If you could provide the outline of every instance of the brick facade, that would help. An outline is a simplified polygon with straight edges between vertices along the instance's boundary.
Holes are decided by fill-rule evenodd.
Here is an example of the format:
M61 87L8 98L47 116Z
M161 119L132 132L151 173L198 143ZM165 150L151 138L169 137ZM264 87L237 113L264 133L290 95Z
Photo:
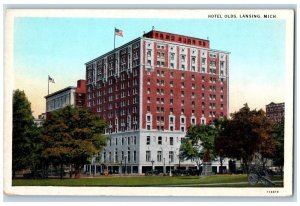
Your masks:
M144 171L143 166L149 167L149 160L147 151L158 152L163 149L156 141L161 135L167 141L174 138L178 140L173 146L169 144L165 153L179 151L180 139L184 137L186 131L191 125L202 124L210 124L215 118L226 117L228 113L228 78L229 56L228 52L210 49L210 44L208 40L167 33L154 30L120 47L86 63L87 106L107 121L107 132L113 138L123 138L122 134L128 138L138 138L136 145L124 146L116 145L108 146L102 159L103 162L111 162L113 158L107 157L107 153L117 156L131 150L139 156L131 165L138 168L138 172ZM156 146L152 147L145 145L149 136ZM113 160L114 164L121 162ZM151 158L157 159L155 154Z
M268 118L274 122L279 122L283 120L284 118L284 113L285 109L284 105L286 104L282 103L277 103L271 102L270 104L266 105L266 114L267 118Z

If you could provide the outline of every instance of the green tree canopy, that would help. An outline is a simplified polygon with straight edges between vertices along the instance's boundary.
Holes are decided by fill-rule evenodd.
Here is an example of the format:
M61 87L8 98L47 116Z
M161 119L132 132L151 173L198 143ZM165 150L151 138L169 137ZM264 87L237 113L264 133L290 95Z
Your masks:
M196 160L197 165L200 166L203 162L204 161L210 161L210 159L215 158L214 147L214 141L216 134L217 136L217 131L215 127L214 126L206 125L199 125L195 126L191 126L187 132L186 136L187 137L183 139L180 150L180 156L185 159L192 159Z
M52 113L51 118L47 119L44 125L43 135L44 149L42 155L53 163L51 164L60 164L61 166L64 164L74 164L77 172L78 172L81 166L89 162L90 157L100 152L106 144L106 137L103 135L106 123L90 111L84 109L68 106Z
M274 143L271 137L272 126L271 122L267 119L264 110L250 110L247 104L237 112L231 114L231 119L224 121L220 134L216 139L215 146L216 151L219 155L221 153L227 157L239 159L242 159L247 169L249 162L251 162L255 153L259 153L263 157L269 157L274 151Z
M281 170L281 174L282 174L282 170L284 163L284 120L274 124L273 128L273 132L272 135L275 141L275 151L273 157L273 162L275 166L279 166Z
M34 123L31 108L31 104L28 100L24 92L25 91L15 90L13 94L13 125L12 156L12 161L13 179L15 176L16 171L29 168L33 162L32 155L32 150L34 145L32 143L37 134L37 129Z

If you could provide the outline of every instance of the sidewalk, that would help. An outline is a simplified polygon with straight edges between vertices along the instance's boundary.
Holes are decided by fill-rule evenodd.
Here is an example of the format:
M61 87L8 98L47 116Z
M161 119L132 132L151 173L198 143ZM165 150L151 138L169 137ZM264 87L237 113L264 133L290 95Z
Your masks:
M220 185L218 186L223 185L238 185L249 184L249 182L237 182L233 183L216 183L200 184L193 184L177 185L164 185L159 187L193 187L202 186L200 187L205 186L216 186ZM273 181L273 183L283 183L283 181Z

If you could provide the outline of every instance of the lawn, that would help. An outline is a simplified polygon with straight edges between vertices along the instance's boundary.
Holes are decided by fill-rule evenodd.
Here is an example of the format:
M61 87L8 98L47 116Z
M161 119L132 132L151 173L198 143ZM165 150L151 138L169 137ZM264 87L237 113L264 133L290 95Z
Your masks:
M248 184L247 175L215 175L213 176L202 177L194 176L179 177L145 176L117 176L99 177L91 178L69 179L15 179L11 182L13 186L138 186L136 187L145 186L174 186L211 187L252 187ZM277 186L282 187L282 183L278 182L280 183L276 183ZM257 187L263 186L262 184L258 184ZM276 180L282 180L279 176Z

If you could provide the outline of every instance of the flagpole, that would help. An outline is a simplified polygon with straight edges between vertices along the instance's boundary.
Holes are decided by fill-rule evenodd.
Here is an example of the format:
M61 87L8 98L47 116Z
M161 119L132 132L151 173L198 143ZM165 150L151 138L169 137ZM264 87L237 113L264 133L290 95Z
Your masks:
M48 96L49 94L49 74L48 77L48 81L47 79L48 83Z
M114 51L115 49L115 42L116 30L116 26L114 29Z

